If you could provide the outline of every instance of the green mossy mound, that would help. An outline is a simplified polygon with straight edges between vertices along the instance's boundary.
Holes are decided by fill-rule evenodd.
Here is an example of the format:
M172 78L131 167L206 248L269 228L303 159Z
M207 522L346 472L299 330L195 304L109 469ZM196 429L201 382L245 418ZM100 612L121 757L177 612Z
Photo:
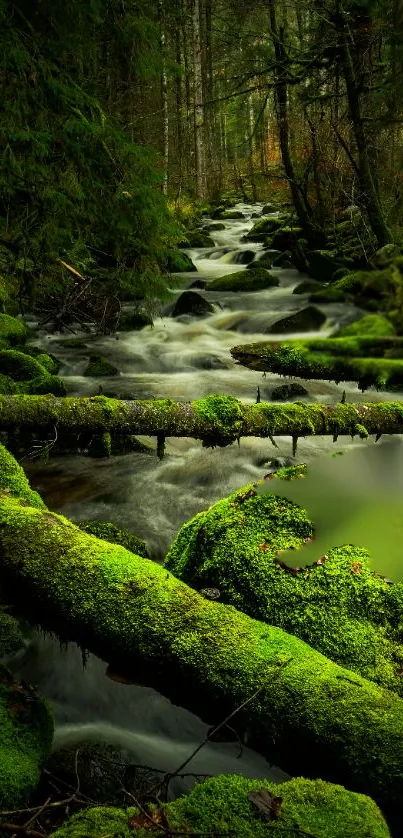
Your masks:
M266 245L271 248L281 251L290 251L292 254L298 245L298 240L302 234L303 230L299 227L284 226L277 230L270 238L266 239Z
M385 314L395 327L398 333L403 333L403 256L395 259L392 263L381 269L371 270L360 270L351 272L339 279L330 286L312 295L311 300L328 302L339 301L353 301L357 306L372 312Z
M98 355L92 354L89 361L88 365L82 374L87 377L111 377L119 374L119 369L104 357Z
M367 552L363 548L347 546L330 550L327 561L297 573L284 568L279 561L279 551L300 547L312 535L313 526L304 510L289 500L270 494L256 494L254 486L248 486L215 504L208 510L197 515L183 526L167 554L165 566L179 578L197 589L213 587L220 589L222 601L230 604L253 617L279 627L300 638L332 660L402 695L403 685L400 674L403 664L403 648L400 631L403 612L390 603L390 585L370 571ZM396 588L403 593L403 587L399 583Z
M245 236L245 240L255 242L261 243L265 242L268 236L275 233L279 229L283 227L284 223L284 219L270 218L262 218L255 223L251 229Z
M0 808L6 809L25 805L39 780L41 766L50 753L53 735L53 721L46 703L36 695L33 689L26 685L21 685L14 681L6 669L0 666L0 728L1 732L0 747Z
M29 330L25 323L21 320L6 314L0 314L0 346L21 344L25 342Z
M305 280L298 284L293 290L293 294L298 294L296 295L310 293L316 293L320 288L319 283L314 280Z
M307 251L308 272L310 276L319 281L324 282L330 281L336 272L342 268L347 268L344 261L336 251L328 250Z
M208 284L208 290L217 291L226 291L241 292L249 291L253 292L279 286L279 278L269 273L264 267L256 267L252 270L247 269L224 276L213 280Z
M13 395L19 392L19 388L17 384L11 378L0 373L0 394L7 395Z
M170 828L178 833L232 835L238 838L265 838L269 835L286 836L309 835L322 838L390 838L388 827L378 807L369 797L348 791L344 787L317 780L294 779L285 783L274 785L265 780L251 780L238 775L217 776L197 785L191 792L168 804L164 807ZM91 810L77 814L54 834L52 838L98 838L102 835L118 835L122 838L132 838L133 834L141 838L147 838L151 828L131 830L128 824L136 810L104 809ZM268 820L247 795L260 792L263 788L273 796L282 798L278 819ZM153 832L157 837L167 833L156 828Z
M334 337L365 336L382 337L395 335L395 329L391 322L384 316L376 314L368 314L342 328L335 333Z
M188 255L182 251L176 250L171 253L168 260L167 267L169 271L173 273L184 272L193 272L198 270Z
M11 393L23 393L33 395L39 395L52 394L58 396L66 395L65 385L61 379L54 375L50 374L50 369L55 369L56 365L53 359L45 354L39 354L36 358L31 355L16 349L0 350L0 392Z
M24 640L17 620L8 613L6 609L0 606L0 659L16 653L21 648L24 646Z
M392 337L351 336L319 339L293 340L281 342L264 342L234 347L231 352L238 362L252 369L275 372L283 375L300 377L306 379L317 379L332 380L338 383L342 381L356 381L362 391L373 385L378 390L402 391L403 387L403 337Z
M144 311L138 310L130 313L124 313L119 320L118 329L120 331L138 331L148 326L153 326L153 320L150 314Z
M110 522L92 520L78 521L77 525L82 530L110 543L118 544L124 547L131 552L142 557L149 558L147 547L145 542L129 530L120 528Z
M55 355L46 353L42 348L31 345L25 345L23 346L17 346L14 348L26 355L32 357L47 370L48 374L57 375L62 364L62 363Z
M186 233L186 239L180 243L179 247L186 248L193 248L214 247L215 245L214 240L206 233L200 230L195 230L191 231L187 230Z

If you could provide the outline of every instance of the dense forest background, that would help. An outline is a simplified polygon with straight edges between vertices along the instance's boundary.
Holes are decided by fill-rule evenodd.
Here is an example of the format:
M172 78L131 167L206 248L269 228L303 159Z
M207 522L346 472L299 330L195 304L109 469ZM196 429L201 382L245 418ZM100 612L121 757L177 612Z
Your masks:
M135 0L0 0L0 76L2 107L0 142L0 306L39 307L64 292L72 277L71 268L95 281L105 294L151 301L164 295L173 250L185 235L183 229L210 203L240 199L251 201L278 198L293 205L303 236L315 246L323 248L346 207L360 207L358 236L365 240L364 252L400 239L399 226L403 203L402 73L403 59L403 0L315 0L303 5L296 0L155 0L146 3Z

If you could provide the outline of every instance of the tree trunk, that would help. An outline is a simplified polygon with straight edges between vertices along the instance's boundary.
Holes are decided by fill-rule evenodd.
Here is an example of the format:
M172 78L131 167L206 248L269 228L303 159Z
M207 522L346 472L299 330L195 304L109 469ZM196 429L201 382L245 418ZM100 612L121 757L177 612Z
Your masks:
M0 430L24 429L28 431L49 431L53 438L55 429L72 433L91 432L95 434L130 435L148 435L160 437L188 437L202 440L207 445L227 445L243 436L266 437L289 435L295 437L314 435L350 435L357 432L357 426L365 428L369 434L388 433L403 433L403 406L397 403L339 404L335 405L307 404L243 404L231 396L213 396L194 402L176 402L169 400L141 401L120 401L103 397L87 398L58 398L51 396L2 396L0 398ZM256 369L264 368L265 361L244 351L242 346L232 351L237 360L242 356L244 364Z
M24 474L13 460L18 497L14 497L5 475L13 458L0 445L0 458L7 466L0 469L0 580L3 592L24 616L58 635L62 641L75 641L125 674L134 676L137 682L154 687L174 701L198 713L211 725L248 701L236 717L237 732L269 757L294 772L328 778L375 797L379 802L401 804L403 797L403 701L392 693L335 664L297 638L238 612L235 608L209 601L174 577L166 568L84 533L65 518L32 505L29 493L25 499Z
M289 137L288 97L287 82L287 58L284 46L284 31L277 26L276 0L268 0L269 8L271 34L276 62L276 66L274 71L276 108L281 153L284 170L289 183L293 202L299 223L303 230L305 237L313 243L322 244L323 236L313 223L311 210L297 180L291 155Z
M166 42L165 25L164 0L158 0L158 5L160 29L160 37L161 59L162 64L161 71L161 94L163 121L163 145L164 149L163 156L164 164L163 191L164 195L168 195L168 177L169 155L169 113L168 90L166 63Z
M193 13L193 46L194 68L194 116L195 138L196 180L196 193L198 198L203 199L206 193L205 153L204 144L204 108L203 85L202 53L201 38L200 15L200 0L194 0Z
M361 105L361 96L355 70L351 46L351 35L348 22L339 2L337 2L337 12L335 16L335 21L340 39L340 53L342 70L345 82L349 109L358 156L358 171L363 203L366 209L372 230L380 247L393 241L392 235L385 220L373 172L373 162L370 158Z

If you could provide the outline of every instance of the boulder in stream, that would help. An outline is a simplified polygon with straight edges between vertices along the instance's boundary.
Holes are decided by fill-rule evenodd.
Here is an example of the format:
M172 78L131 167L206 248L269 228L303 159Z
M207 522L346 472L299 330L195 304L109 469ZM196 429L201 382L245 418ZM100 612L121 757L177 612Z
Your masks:
M281 385L273 389L270 394L270 400L275 401L282 401L295 400L300 398L309 396L309 393L307 389L298 383L292 382L293 383Z
M173 317L178 317L184 315L190 315L196 317L204 317L210 314L214 311L214 306L198 293L191 290L186 290L177 299L171 315Z
M313 306L309 306L301 310L277 321L266 330L270 333L295 332L301 332L317 330L326 322L326 316L320 310Z
M179 247L184 248L195 248L214 247L214 241L207 233L200 230L186 231L186 239L180 243Z
M119 369L107 359L102 356L95 354L91 354L88 365L82 374L87 377L111 377L119 374Z
M261 266L257 266L254 270L245 270L220 277L211 281L208 286L209 290L216 291L222 291L243 292L248 291L253 292L279 286L279 278L271 273Z

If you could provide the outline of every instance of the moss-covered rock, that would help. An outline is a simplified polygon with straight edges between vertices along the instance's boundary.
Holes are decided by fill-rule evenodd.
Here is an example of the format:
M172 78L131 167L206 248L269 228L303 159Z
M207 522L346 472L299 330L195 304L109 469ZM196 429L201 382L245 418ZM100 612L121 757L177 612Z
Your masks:
M267 246L282 252L288 250L293 252L296 246L298 240L302 234L303 230L299 227L281 226L273 235L270 239L266 239Z
M48 373L44 366L31 356L14 349L6 350L0 351L0 372L4 375L11 377L15 381L20 382L41 377Z
M87 377L111 377L119 374L119 369L113 364L105 358L99 355L91 354L88 365L84 371L83 375Z
M0 373L0 393L6 395L12 395L19 392L18 385L11 378Z
M336 332L334 337L365 336L382 337L395 335L395 329L391 322L384 316L376 314L368 314L354 321Z
M32 345L26 345L22 346L17 346L14 348L23 353L36 359L38 363L45 368L49 374L57 375L62 364L62 362L54 355L50 353L45 353L42 348Z
M284 221L283 219L271 218L262 218L257 221L249 232L245 236L245 240L261 243L265 242L268 236L275 233L279 229L283 227Z
M174 273L183 272L192 272L197 271L196 267L189 256L182 251L176 250L169 255L168 264L167 266L169 271Z
M273 287L279 286L279 278L271 273L261 266L257 266L252 270L245 269L245 270L220 277L211 281L208 286L208 290L221 291L258 291Z
M308 270L309 274L315 279L322 282L327 282L331 280L335 272L345 267L341 258L335 251L319 250L307 252Z
M0 808L6 809L25 805L38 782L42 764L50 752L53 734L53 722L49 709L43 700L36 695L33 689L26 685L17 684L4 667L0 667Z
M171 546L164 565L177 576L197 589L211 587L220 589L222 599L254 617L280 627L304 640L334 661L403 695L403 686L400 674L403 663L403 647L400 634L400 621L390 600L390 585L369 570L368 553L363 548L347 547L331 549L326 560L297 574L284 568L279 560L280 551L301 546L312 536L313 526L304 510L286 499L269 494L257 494L254 487L249 486L220 501L185 524Z
M148 326L153 326L153 320L150 314L144 311L137 310L129 313L125 313L120 317L118 327L119 331L138 331Z
M253 269L257 267L263 267L268 269L272 268L276 258L281 255L280 251L272 250L267 250L262 253L256 255L256 260L249 265L249 269Z
M37 378L24 382L19 385L19 392L20 392L30 395L45 395L49 394L61 397L66 395L66 388L64 382L60 377L46 374Z
M185 248L193 248L214 247L215 245L214 240L206 233L200 230L194 230L192 231L186 231L186 239L178 246Z
M29 331L27 325L21 320L13 317L7 314L0 314L0 341L4 344L14 345L24 343L27 337Z
M295 332L302 332L320 329L326 320L326 317L320 310L313 306L308 306L299 311L277 321L268 328L268 332L272 333Z
M232 209L228 209L230 210L225 210L221 215L220 217L224 219L231 220L240 220L245 218L245 215L241 211Z
M334 380L337 384L342 381L356 381L362 391L373 385L379 390L393 390L400 391L403 387L403 337L394 337L349 336L322 339L318 338L285 341L280 343L266 342L235 347L231 351L235 358L250 368L310 379Z
M317 281L313 280L304 280L296 286L293 290L293 294L297 294L297 295L310 293L309 294L315 293L320 290L321 286Z
M238 775L214 777L196 786L191 792L168 804L164 808L169 828L179 834L233 835L239 838L266 838L270 835L311 835L318 838L390 838L389 830L380 810L370 798L347 790L343 787L322 781L297 778L281 784L274 785L266 780L251 780ZM137 815L134 810L93 809L76 815L54 834L52 838L97 838L101 835L117 834L123 838L132 838L133 832L129 825L130 818ZM277 797L277 816L265 816L253 800L253 795L258 795L261 790L267 791L270 797ZM147 838L150 830L149 824L146 828L137 827L134 832L138 838ZM155 828L155 836L162 836L163 832Z
M98 520L86 520L77 522L77 524L82 530L110 543L121 545L134 554L147 558L149 557L146 543L129 530L120 528L112 523Z
M192 290L188 290L179 295L175 303L172 313L172 317L176 317L184 315L190 315L196 317L205 317L214 312L214 306L200 294Z

